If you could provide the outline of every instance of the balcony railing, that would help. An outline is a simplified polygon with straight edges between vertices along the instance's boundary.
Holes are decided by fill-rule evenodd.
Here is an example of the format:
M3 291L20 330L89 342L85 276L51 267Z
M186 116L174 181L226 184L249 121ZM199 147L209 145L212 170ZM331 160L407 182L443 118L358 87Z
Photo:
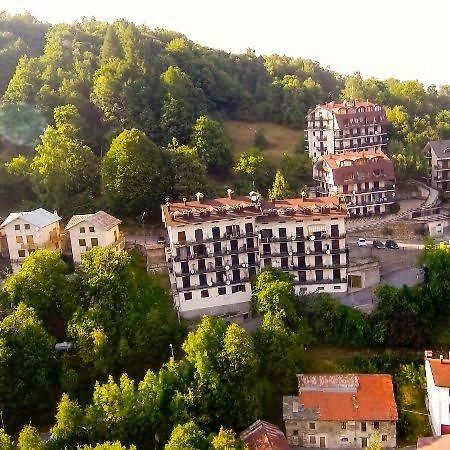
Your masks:
M336 279L332 279L312 280L308 280L304 281L296 280L295 279L294 284L299 285L313 285L334 284L338 284L347 283L347 279L337 278Z
M200 284L194 285L187 287L176 288L177 291L182 292L203 289L207 289L213 287L220 287L230 285L234 285L239 284L246 283L250 282L250 277L244 277L237 280L231 280L217 281L213 282L211 281L206 284Z
M254 267L258 265L256 261L253 263L241 262L238 264L227 264L220 266L211 266L200 269L198 268L190 268L188 272L178 271L174 272L175 276L179 277L196 275L208 273L221 272L225 272L231 270L241 269L245 269L250 267Z
M216 242L223 241L240 239L244 239L257 236L256 232L251 232L245 233L225 233L217 237L213 237L208 235L201 239L195 240L188 240L175 242L172 244L176 247L179 247L195 245L206 243Z

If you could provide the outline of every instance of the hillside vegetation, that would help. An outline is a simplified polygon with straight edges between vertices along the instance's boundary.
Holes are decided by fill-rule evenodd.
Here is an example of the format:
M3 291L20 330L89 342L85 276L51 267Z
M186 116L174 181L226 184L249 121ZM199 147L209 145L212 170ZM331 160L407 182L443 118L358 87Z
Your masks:
M300 130L287 127L283 125L265 122L224 121L224 127L231 139L233 145L232 152L235 160L246 150L254 145L255 137L255 133L259 131L263 132L267 140L267 144L263 151L264 155L274 164L279 165L285 152L292 156L295 153L298 146L304 144L304 133Z
M300 130L304 128L306 112L316 104L329 100L366 99L385 105L392 125L389 152L393 158L399 181L425 174L426 165L420 151L428 139L450 138L450 86L425 86L417 81L363 79L358 73L345 77L311 60L277 55L258 56L252 49L243 54L233 54L199 45L177 32L139 26L121 19L111 23L88 19L69 24L44 25L28 15L14 16L2 12L0 19L0 81L0 150L8 165L0 164L0 201L12 208L37 205L58 210L64 215L100 208L128 217L138 217L145 211L156 214L164 198L180 199L200 190L210 197L227 186L242 194L255 189L265 196L299 195L311 181L311 163L303 150L304 139Z

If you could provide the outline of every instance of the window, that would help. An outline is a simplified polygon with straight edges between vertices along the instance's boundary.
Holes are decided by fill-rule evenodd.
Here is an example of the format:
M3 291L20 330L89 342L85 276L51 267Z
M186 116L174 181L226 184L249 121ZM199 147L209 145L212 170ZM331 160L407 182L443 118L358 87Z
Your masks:
M294 429L293 431L293 435L296 436L300 435L299 434L299 430L298 429Z
M385 442L387 441L387 435L382 435L382 441Z
M24 258L26 255L25 250L18 250L18 255L20 258Z
M24 226L25 230L29 230L30 228L30 224L24 224Z
M195 239L197 242L201 242L203 239L203 233L202 229L196 229L194 233L195 233Z
M185 293L184 296L184 300L191 300L192 298L192 294L190 291L189 293Z
M310 436L310 444L316 444L316 437L314 436Z
M375 421L373 425L374 427L374 429L378 430L380 426L379 422L377 421Z
M86 240L84 239L79 239L79 246L81 247L85 247L86 245Z
M98 238L91 238L91 247L99 246L98 245Z
M16 236L16 243L21 244L23 243L23 239L22 236Z
M366 431L367 425L366 427L366 422L361 422L361 431L364 432Z
M346 430L347 428L347 424L346 422L342 422L341 425L341 429Z
M219 287L218 290L218 295L226 295L226 288L224 287Z
M178 232L178 242L186 242L186 232L184 231L180 231L182 232Z
M85 227L80 227L80 233L85 233Z
M286 228L279 228L279 238L282 239L286 239Z
M252 223L245 223L245 230L247 234L249 234L253 233L253 227Z
M207 278L206 274L200 274L199 277L199 282L200 286L206 286L207 284Z
M309 429L314 430L316 429L315 424L316 423L312 422L310 423L309 424Z
M34 240L33 235L26 235L26 238L27 244L32 245L34 244Z
M216 257L215 260L215 267L222 267L223 264L222 257Z
M205 290L202 290L201 293L201 297L204 298L209 297L209 292L206 288Z
M183 288L189 288L191 286L190 281L190 277L188 276L184 276L186 277L182 277L182 284Z
M15 225L15 230L20 230L20 224L16 224L18 225Z
M213 239L217 240L220 239L220 228L218 227L213 227L212 229L212 233Z
M89 227L89 232L93 233L94 231L95 233L95 228L92 226Z
M216 254L217 254L221 253L222 249L221 251L221 242L215 242L213 245L215 255Z

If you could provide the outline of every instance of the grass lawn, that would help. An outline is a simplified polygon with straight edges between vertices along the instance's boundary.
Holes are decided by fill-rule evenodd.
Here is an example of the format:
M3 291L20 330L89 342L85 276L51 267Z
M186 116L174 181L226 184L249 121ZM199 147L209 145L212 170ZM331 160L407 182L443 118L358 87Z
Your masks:
M243 152L254 146L254 137L257 130L263 129L266 137L268 141L268 145L264 152L269 160L275 164L279 164L284 152L290 154L294 153L295 148L299 141L304 139L304 133L300 130L295 130L282 125L266 122L259 122L225 121L224 126L233 143L233 155L235 159Z

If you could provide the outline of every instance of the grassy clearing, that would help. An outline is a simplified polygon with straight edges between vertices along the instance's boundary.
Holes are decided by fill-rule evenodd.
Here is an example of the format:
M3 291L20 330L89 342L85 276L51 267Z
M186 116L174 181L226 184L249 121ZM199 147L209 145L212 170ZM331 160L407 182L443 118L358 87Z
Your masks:
M269 160L278 165L284 152L290 154L294 153L297 144L304 139L304 133L300 130L295 130L282 125L266 122L253 122L253 123L238 121L225 121L224 126L226 131L229 135L233 143L233 155L235 159L242 153L254 145L255 131L263 129L268 142L268 146L264 151Z

